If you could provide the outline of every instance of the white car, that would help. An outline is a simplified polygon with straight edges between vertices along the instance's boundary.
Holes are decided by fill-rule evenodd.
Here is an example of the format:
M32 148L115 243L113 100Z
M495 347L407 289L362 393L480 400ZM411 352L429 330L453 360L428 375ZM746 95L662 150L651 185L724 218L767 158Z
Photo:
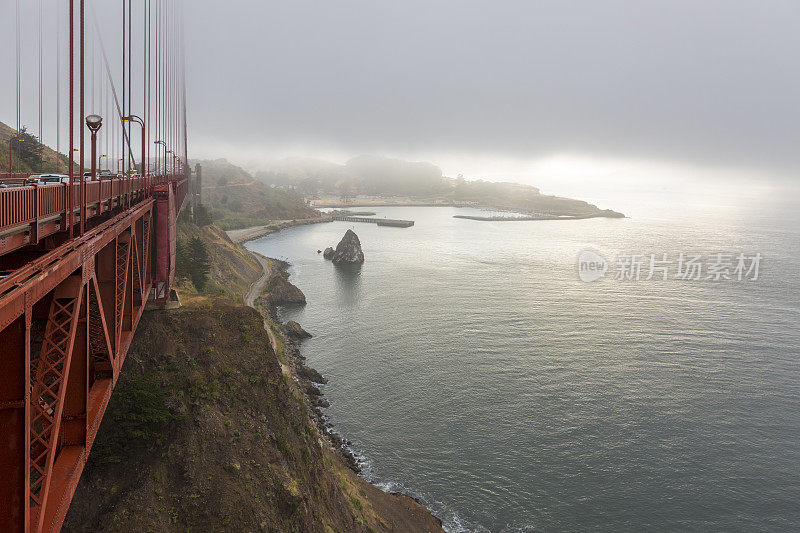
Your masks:
M47 174L49 175L44 175L40 178L39 183L42 184L65 183L69 184L69 178L67 175L59 174Z
M62 183L69 184L69 176L62 174L42 174L38 175L32 175L27 178L24 185L46 185L58 183ZM80 182L80 176L74 176L73 179L75 183Z

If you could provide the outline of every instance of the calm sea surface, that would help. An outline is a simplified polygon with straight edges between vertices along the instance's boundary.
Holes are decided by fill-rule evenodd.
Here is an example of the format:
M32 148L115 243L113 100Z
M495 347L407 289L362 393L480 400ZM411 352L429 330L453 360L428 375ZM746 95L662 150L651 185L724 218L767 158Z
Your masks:
M296 320L314 335L301 349L310 364L331 379L324 392L333 405L326 411L334 424L366 460L365 476L386 489L403 491L422 499L451 531L655 530L800 531L800 206L793 199L780 201L691 207L614 205L632 218L534 222L481 222L451 218L474 210L447 208L377 208L379 217L414 219L417 225L407 230L341 222L293 228L248 244L255 251L292 262L291 280L307 294L307 307L282 310L282 320ZM675 260L681 252L707 254L726 252L764 255L757 281L613 280L617 254L667 254ZM336 268L316 251L336 244L348 228L356 229L367 260L360 270ZM590 284L579 281L577 255L587 248L602 254L612 266L605 278Z

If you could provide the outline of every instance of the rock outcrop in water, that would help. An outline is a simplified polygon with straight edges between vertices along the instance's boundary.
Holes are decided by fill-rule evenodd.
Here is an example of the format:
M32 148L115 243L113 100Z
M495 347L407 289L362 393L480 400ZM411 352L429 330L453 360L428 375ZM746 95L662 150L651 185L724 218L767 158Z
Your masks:
M353 231L348 229L344 236L337 246L334 254L332 260L334 264L360 264L364 262L364 255L361 247L359 238Z
M335 255L335 251L332 247L328 247L324 250L323 255L324 259L330 260L333 259L334 253Z
M312 335L303 329L300 324L295 321L288 321L283 325L288 335L294 339L299 340L313 337Z
M293 305L303 305L307 302L305 296L300 289L288 281L289 274L287 273L288 263L282 261L272 260L273 267L267 281L266 288L269 294L264 298L268 301L268 305L276 306Z

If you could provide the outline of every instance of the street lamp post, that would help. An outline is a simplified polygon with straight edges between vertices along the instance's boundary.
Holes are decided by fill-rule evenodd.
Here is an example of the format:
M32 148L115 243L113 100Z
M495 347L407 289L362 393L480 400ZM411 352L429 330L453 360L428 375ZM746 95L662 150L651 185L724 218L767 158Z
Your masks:
M128 116L122 117L122 121L131 121L135 122L139 124L141 128L141 149L140 172L141 177L145 177L145 172L146 166L145 162L146 154L146 140L145 138L146 132L144 120L139 117L135 115L130 115Z
M14 171L13 166L13 143L15 139L13 136L9 139L9 175L13 175Z
M16 142L17 152L17 168L16 172L21 174L21 143L24 138L20 135L9 139L9 154L10 168L10 172L14 173L12 166L13 166L12 159L13 150L12 145L13 142Z
M172 154L172 175L174 179L175 171L175 159L176 157L173 151L172 150L168 150L166 153ZM165 160L165 168L166 166L167 162Z
M95 181L97 172L97 133L102 125L102 117L96 114L92 114L85 117L86 126L91 131L91 179ZM84 176L81 176L81 235L84 231L86 212L86 180Z
M103 194L103 182L102 178L103 174L103 168L101 162L103 158L106 158L106 165L108 159L106 154L101 154L97 159L98 175L98 179L100 183L100 193L101 199ZM102 211L102 203L100 203L99 209ZM109 202L108 209L111 209L111 203ZM112 187L113 189L113 184Z
M167 151L167 147L166 143L162 140L157 140L153 143L155 144L159 144L163 146L164 148L164 159L163 157L164 165L164 177L166 181L167 167L167 161L166 157Z

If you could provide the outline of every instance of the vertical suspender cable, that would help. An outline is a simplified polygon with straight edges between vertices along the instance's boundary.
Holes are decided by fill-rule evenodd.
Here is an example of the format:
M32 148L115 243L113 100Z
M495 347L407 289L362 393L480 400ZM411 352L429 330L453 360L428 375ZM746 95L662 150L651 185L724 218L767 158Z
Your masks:
M145 137L145 141L147 145L146 152L148 165L147 169L150 174L150 147L152 126L150 122L150 106L151 70L151 64L150 57L152 49L151 33L152 19L152 0L147 0L147 31L146 40L147 44L146 67L147 75L145 109L145 121L147 128L147 132Z
M127 34L128 40L127 44L128 48L127 59L128 76L127 105L127 110L126 117L130 117L131 113L132 91L131 77L132 51L132 0L128 0L128 29ZM127 188L127 206L130 207L131 201L131 173L133 165L133 156L129 154L126 178ZM130 142L131 128L131 120L126 120L128 141Z
M106 84L102 75L101 74L100 91L100 104L103 115L108 123L106 125L106 132L109 132L110 122L110 114L108 113ZM106 165L108 165L108 139L109 135L105 134L103 137L103 146L104 144L103 154L106 158ZM98 164L99 167L103 168Z
M38 66L39 70L38 74L39 90L39 124L38 128L40 156L39 167L42 174L44 171L44 149L43 118L43 70L42 63L43 41L42 18L42 0L38 0Z
M173 163L170 167L170 171L174 170L174 151L175 145L173 136L172 97L173 99L172 84L173 50L174 48L174 25L173 14L174 2L168 3L167 22L167 26L170 31L168 36L167 61L166 65L167 69L166 75L167 87L166 85L167 96L166 100L167 106L166 114L167 118L167 133L173 157Z
M74 0L69 0L69 102L69 177L68 200L68 216L69 234L70 240L73 236L74 228L74 155Z
M175 76L177 63L177 37L178 33L177 16L177 5L174 1L171 6L172 16L172 27L173 29L171 41L172 45L171 54L171 70L170 74L171 86L171 104L170 121L172 134L173 152L173 174L177 168L175 164L177 156L179 152L178 145L178 141L176 133L176 105L177 101L176 78Z
M56 4L56 9L56 173L60 173L60 162L61 158L60 149L60 109L61 107L60 92L61 77L60 70L61 57L60 52L60 15L61 11L60 4Z
M185 171L188 175L189 171L188 158L188 146L186 90L186 70L185 47L185 27L184 2L181 0L181 74L182 108L182 118L183 144Z
M91 86L90 93L90 106L89 106L91 113L95 113L95 63L94 40L93 35L90 39L89 53L91 66L90 67L90 82Z
M84 18L85 14L85 0L80 0L79 27L80 38L79 49L79 66L80 72L79 79L79 115L80 117L78 125L80 152L80 162L79 166L80 174L80 234L83 235L85 228L86 206L86 183L84 177L85 155L85 136L84 131L85 109L85 26Z
M143 43L142 48L143 52L142 75L143 88L142 97L143 106L141 115L143 120L142 129L143 127L142 140L142 152L145 158L141 163L141 171L142 183L146 184L148 168L147 153L148 155L147 136L147 127L149 118L147 114L148 105L147 100L148 76L148 66L147 62L148 54L148 9L147 0L143 1Z
M170 48L171 24L169 14L171 5L168 0L165 4L165 11L164 15L165 23L165 33L164 40L165 44L164 51L164 113L164 134L167 144L171 149L172 145L170 135L169 98L169 80ZM169 175L170 168L168 154L165 157L166 174Z
M163 31L163 4L162 0L156 0L157 4L156 23L157 27L156 42L156 67L155 71L157 76L155 88L156 96L156 104L155 111L157 127L157 140L164 141L162 128L163 120L163 116L161 109L163 98L161 87L163 77L161 72L163 49L163 41L162 37ZM159 156L164 153L164 149L159 145L157 149L158 169L159 180L161 178L162 172L163 159Z
M154 86L155 96L155 113L156 129L155 136L156 140L162 140L160 125L160 60L161 44L160 39L161 25L161 0L156 0L156 11L155 22L156 26L155 41L155 82ZM160 177L161 167L161 163L159 157L159 149L156 147L156 175Z
M125 116L126 92L126 70L125 66L126 46L126 34L127 30L126 21L126 0L122 0L122 49L122 84L121 88L122 98L122 115ZM125 163L124 140L121 149L121 158L122 176L125 177ZM124 130L124 122L120 120L120 125Z
M111 95L113 98L113 102L116 112L117 113L112 115L121 122L121 119L123 115L122 110L113 81L111 71L103 41L100 38L98 41L105 70L111 91ZM123 147L127 147L126 159L133 159L133 152L131 148L130 141L127 135L127 131L123 126L116 129L122 136L122 141ZM96 31L99 31L99 24L95 16L93 20Z
M164 31L163 40L164 44L162 70L163 97L162 104L162 126L164 138L169 147L169 141L168 92L169 39L169 34L170 30L168 12L169 14L169 2L165 0L164 9ZM169 176L168 150L165 146L165 176Z
M154 141L161 140L158 108L159 104L159 93L158 89L159 77L159 61L160 45L159 41L160 23L160 0L155 0L156 11L154 18L155 29L154 36L154 68L153 72L155 77L153 86L154 96L154 120L155 124L154 135ZM159 150L156 146L154 156L156 169L155 171L156 179L160 174L160 169Z
M21 52L20 8L20 0L16 0L16 127L17 135L16 139L17 151L17 172L21 172L20 150L21 116L21 79L20 56ZM10 148L10 154L14 150Z
M177 108L176 72L177 62L177 13L176 2L172 3L172 25L173 29L171 61L171 91L172 95L171 100L171 121L173 145L173 170L175 167L175 160L179 152L176 126Z

